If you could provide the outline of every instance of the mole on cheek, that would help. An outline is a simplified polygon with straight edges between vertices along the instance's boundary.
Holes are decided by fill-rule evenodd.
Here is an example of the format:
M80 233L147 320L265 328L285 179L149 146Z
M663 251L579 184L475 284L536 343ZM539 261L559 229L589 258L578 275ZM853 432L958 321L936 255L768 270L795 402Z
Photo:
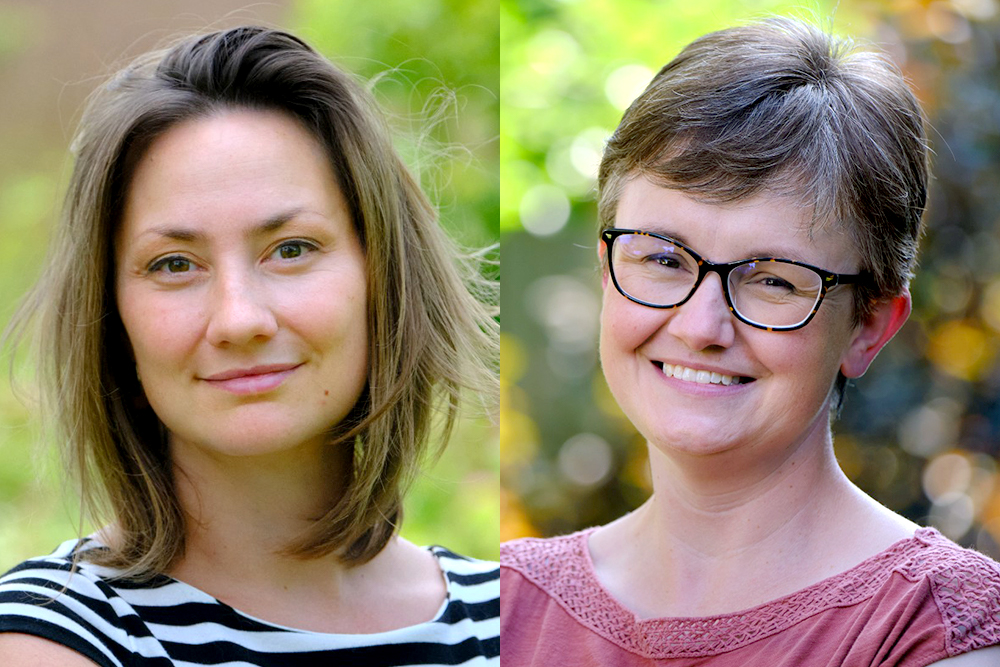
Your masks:
M325 396L329 396L329 390L324 390L324 394Z

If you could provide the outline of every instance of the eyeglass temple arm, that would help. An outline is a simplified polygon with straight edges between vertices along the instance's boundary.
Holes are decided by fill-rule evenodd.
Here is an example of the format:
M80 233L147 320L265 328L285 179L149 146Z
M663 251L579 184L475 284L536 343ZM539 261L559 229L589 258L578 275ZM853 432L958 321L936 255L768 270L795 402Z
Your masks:
M861 273L855 274L843 274L829 273L824 276L824 281L827 289L838 285L851 284L858 284L868 282L871 277L868 272L862 271Z

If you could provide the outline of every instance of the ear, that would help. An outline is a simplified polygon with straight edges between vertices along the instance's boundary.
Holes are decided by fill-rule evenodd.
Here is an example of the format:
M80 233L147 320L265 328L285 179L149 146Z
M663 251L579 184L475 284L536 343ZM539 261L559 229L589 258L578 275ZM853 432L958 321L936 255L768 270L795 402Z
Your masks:
M899 330L908 318L912 308L911 297L907 289L901 295L879 302L868 321L858 326L854 331L852 341L842 357L841 372L848 378L862 377L879 352Z
M602 280L602 290L606 289L609 281L609 271L606 254L607 250L606 244L602 242L599 242L597 247L598 261L601 268Z

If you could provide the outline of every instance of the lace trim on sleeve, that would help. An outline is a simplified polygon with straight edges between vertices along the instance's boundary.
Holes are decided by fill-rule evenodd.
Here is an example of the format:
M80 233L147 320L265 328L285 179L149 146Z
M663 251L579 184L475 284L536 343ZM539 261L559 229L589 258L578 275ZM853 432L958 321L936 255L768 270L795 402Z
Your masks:
M976 649L1000 643L1000 564L975 551L960 548L936 533L917 536L927 547L916 552L898 570L913 581L922 576L928 578L936 605L942 617L947 633L946 647L950 656L954 656Z

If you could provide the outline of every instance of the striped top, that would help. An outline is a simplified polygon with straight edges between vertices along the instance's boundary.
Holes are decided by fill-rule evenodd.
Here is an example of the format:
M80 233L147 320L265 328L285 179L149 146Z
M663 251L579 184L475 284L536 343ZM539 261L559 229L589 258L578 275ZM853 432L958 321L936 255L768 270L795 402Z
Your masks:
M0 578L0 632L19 632L42 637L70 647L103 667L236 666L363 665L367 667L457 665L480 667L499 666L499 572L497 564L465 558L441 547L429 547L447 580L447 598L433 621L375 634L326 634L283 627L248 616L189 585L163 575L143 584L115 579L116 570L80 561L75 572L70 572L75 551L98 546L92 539L67 541L49 556L26 561Z

